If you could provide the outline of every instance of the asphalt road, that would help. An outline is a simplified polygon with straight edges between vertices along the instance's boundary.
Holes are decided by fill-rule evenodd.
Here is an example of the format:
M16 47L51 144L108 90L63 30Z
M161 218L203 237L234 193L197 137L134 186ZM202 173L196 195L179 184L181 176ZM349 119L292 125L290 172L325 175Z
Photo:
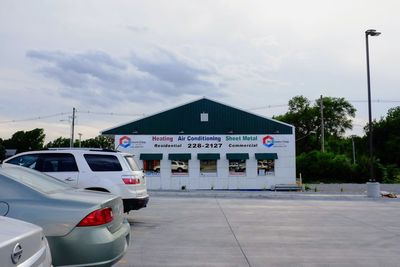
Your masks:
M132 243L123 259L116 266L231 266L267 266L400 266L400 201L360 200L289 199L239 198L152 196L147 208L133 212L128 215L132 231Z

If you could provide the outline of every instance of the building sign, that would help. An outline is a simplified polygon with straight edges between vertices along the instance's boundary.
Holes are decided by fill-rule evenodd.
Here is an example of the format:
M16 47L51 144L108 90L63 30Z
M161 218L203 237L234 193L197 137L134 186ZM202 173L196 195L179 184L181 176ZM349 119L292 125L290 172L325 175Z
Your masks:
M142 151L166 151L164 152L173 151L177 152L182 151L202 151L235 150L239 151L246 150L270 150L288 147L290 143L294 142L293 135L128 135L118 136L115 137L115 147L120 150L124 150L126 149L133 150L138 149Z
M123 136L119 138L119 146L124 147L122 148L127 148L131 146L131 138L130 138L127 136Z
M274 144L274 139L273 137L268 135L269 136L265 136L263 139L263 142L262 142L264 146L268 147L272 147Z

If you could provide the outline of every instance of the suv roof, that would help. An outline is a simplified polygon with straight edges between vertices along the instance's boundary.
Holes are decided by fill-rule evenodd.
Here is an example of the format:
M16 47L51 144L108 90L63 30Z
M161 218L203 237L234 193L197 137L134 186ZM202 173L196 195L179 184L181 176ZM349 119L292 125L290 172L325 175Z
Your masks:
M107 154L108 153L113 153L123 155L129 155L134 157L134 155L130 153L123 152L116 150L97 148L49 148L47 149L31 151L27 151L16 154L15 156L20 155L28 154L47 153L65 153L67 152L75 154L82 154L86 152L103 153Z
M59 150L80 150L91 151L108 152L121 152L119 151L110 149L102 148L78 148L74 147L64 148L60 147L62 148L49 148L45 149L45 151L48 150L54 151Z

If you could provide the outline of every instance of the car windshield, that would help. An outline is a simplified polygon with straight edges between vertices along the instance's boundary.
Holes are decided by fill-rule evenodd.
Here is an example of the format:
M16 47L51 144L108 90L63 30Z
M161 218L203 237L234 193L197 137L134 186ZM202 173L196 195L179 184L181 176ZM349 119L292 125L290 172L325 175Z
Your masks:
M23 167L9 167L5 168L0 168L0 174L4 175L16 181L32 188L40 192L45 193L50 193L58 191L65 190L72 188L71 186L52 177L42 173Z
M140 169L136 161L135 161L133 156L125 156L125 158L127 162L131 169L131 170L135 171L139 171Z

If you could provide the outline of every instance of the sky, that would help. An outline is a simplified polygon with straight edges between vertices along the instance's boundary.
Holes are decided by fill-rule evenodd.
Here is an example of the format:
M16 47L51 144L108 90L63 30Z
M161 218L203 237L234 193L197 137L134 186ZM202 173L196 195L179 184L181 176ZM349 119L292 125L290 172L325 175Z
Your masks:
M365 30L374 28L382 33L379 37L369 37L371 75L372 117L378 119L386 115L389 108L400 106L398 65L400 61L399 9L400 2L387 0L374 1L362 0L345 1L341 0L330 1L312 0L295 1L183 0L154 1L50 0L32 1L0 0L0 138L7 139L16 131L44 128L47 142L59 137L70 138L72 109L76 108L75 138L79 132L83 139L95 137L103 130L178 106L204 97L266 117L283 114L287 111L287 103L293 96L302 95L313 101L321 96L343 97L352 103L357 110L353 130L346 134L364 135L363 128L368 120Z

